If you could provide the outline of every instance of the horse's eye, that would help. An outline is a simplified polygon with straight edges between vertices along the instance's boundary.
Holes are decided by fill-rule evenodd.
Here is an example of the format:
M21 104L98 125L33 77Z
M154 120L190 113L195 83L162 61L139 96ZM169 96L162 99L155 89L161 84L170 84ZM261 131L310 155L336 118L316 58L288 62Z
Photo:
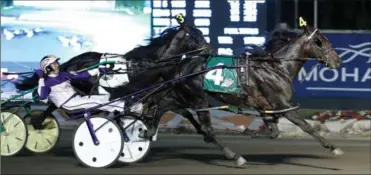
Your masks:
M322 43L319 39L315 38L314 41L317 46L322 47Z

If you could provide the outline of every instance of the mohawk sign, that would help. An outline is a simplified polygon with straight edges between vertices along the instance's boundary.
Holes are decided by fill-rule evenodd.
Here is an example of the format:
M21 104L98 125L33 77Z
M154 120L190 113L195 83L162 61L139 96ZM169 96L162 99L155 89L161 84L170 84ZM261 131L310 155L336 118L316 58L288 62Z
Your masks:
M371 98L371 34L351 33L327 33L326 36L332 44L332 46L342 59L342 65L336 69L329 69L324 66L312 67L318 63L315 61L309 61L301 70L295 81L296 96L314 96L348 97L367 98ZM298 83L302 81L302 84Z

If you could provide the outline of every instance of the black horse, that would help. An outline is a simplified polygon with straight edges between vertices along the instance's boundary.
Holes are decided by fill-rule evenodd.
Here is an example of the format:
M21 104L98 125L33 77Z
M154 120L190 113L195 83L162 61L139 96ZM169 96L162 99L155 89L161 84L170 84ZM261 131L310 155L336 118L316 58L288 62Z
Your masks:
M166 72L161 69L158 62L162 59L168 59L179 54L183 54L189 51L198 52L197 48L200 46L208 47L209 46L203 36L201 31L192 27L184 27L185 25L181 23L181 27L174 27L164 30L159 37L151 39L148 45L142 46L138 46L124 55L99 53L100 52L87 52L74 57L68 61L60 65L60 71L77 71L106 60L114 60L123 62L123 64L118 64L110 65L113 70L123 68L124 66L125 70L118 71L118 74L109 75L105 75L102 77L91 77L89 81L79 82L71 82L72 85L79 94L84 95L90 94L95 95L102 94L102 91L99 90L96 85L103 89L103 93L110 93L116 88L114 87L125 85L127 94L137 91L139 89L147 87L159 81L162 76L159 74ZM18 90L28 90L38 86L38 77L35 73L32 77L26 78L14 84ZM57 108L51 103L43 116L33 116L31 122L35 125L39 124ZM192 116L191 121L193 123L196 122ZM113 85L106 82L108 81L113 82ZM38 128L43 127L39 125L34 127ZM141 74L145 71L146 69L146 74ZM199 49L203 51L208 49ZM116 81L121 78L122 81ZM127 79L125 82L125 75Z
M72 58L66 62L60 65L60 70L69 72L70 71L77 71L90 66L97 64L102 61L106 60L106 56L117 59L123 62L130 62L133 66L142 67L137 69L143 69L143 66L149 67L152 65L145 65L153 63L160 58L165 58L173 56L184 52L182 51L190 49L186 47L180 49L177 45L183 44L180 42L190 42L186 45L191 48L192 44L198 46L199 43L194 44L201 41L193 40L187 40L182 34L184 33L178 33L178 28L176 27L165 29L159 36L150 40L149 44L145 46L139 46L130 51L123 55L95 52L86 52L76 56ZM25 77L20 81L15 83L16 88L22 91L29 90L37 86L39 77L35 73L30 77ZM72 82L72 85L76 88L82 93L87 94L90 92L97 81L97 77L93 77L87 82ZM135 71L131 71L123 70L127 72L131 78L137 73L138 73L136 67L130 69ZM91 92L94 96L99 93L97 89ZM115 65L110 65L112 70L117 64ZM200 32L198 31L192 31L195 32Z
M166 71L161 75L164 80L172 81L176 78L177 82L169 84L154 95L147 102L155 106L154 116L154 120L148 131L144 131L139 135L142 137L150 137L155 134L161 117L166 111L174 111L182 115L187 118L192 118L192 114L184 108L200 109L209 107L207 96L211 96L227 104L243 107L252 107L260 111L279 111L283 109L292 109L296 106L290 103L293 95L293 81L300 70L309 58L315 58L318 62L323 63L330 68L336 68L340 66L341 62L340 58L332 48L327 38L317 30L305 25L303 33L299 35L293 32L285 31L292 36L289 40L282 42L282 38L273 38L267 42L272 44L271 49L275 51L270 58L263 58L264 62L245 59L244 64L236 67L240 68L242 67L250 69L249 74L243 73L247 77L242 83L242 89L245 93L234 94L204 91L204 73L210 70L206 69L209 57L200 55L189 58L183 60L179 59L175 64L164 64L159 71ZM202 127L196 127L197 131L205 136L206 140L220 146L229 158L235 158L239 165L245 162L243 158L222 145L216 140L210 120L210 115L208 111L198 111L197 113ZM277 116L281 116L285 117L318 140L322 146L329 149L335 154L342 154L342 151L317 133L314 130L305 120L297 116L296 111L288 111L288 112L274 114ZM119 98L126 95L125 87L118 87L111 95L111 99ZM209 54L215 51L211 48L209 48Z

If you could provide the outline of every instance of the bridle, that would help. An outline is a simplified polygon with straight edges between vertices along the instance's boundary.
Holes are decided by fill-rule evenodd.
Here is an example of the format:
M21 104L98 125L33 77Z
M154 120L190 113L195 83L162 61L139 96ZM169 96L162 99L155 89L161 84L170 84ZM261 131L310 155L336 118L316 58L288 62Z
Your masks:
M316 28L308 37L306 42L308 43L311 42L312 44L313 45L319 50L322 56L322 58L318 58L317 60L319 61L323 61L326 65L327 67L330 58L325 55L327 55L331 52L335 50L331 48L331 47L327 49L323 49L322 47L318 46L313 37L315 33L319 30Z

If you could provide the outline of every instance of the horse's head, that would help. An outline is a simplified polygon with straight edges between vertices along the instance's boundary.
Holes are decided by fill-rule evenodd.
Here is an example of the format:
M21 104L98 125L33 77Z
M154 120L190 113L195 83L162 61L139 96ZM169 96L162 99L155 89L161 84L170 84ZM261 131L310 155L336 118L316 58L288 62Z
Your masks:
M128 52L124 55L128 59L146 59L157 60L161 59L166 58L180 54L184 52L197 49L207 44L207 42L204 38L202 32L196 28L190 25L185 23L185 18L181 13L176 16L177 21L180 26L167 28L157 37L150 39L149 45L143 46L139 46Z
M305 37L306 43L303 48L304 54L305 57L314 58L321 63L326 64L326 66L332 69L340 67L341 63L341 59L340 57L331 46L331 44L327 38L322 34L320 32L318 29L308 26L304 20L300 17L299 22L301 27L303 27L304 32L302 36Z
M208 48L209 50L208 44L203 35L201 31L190 24L186 24L185 21L185 17L181 14L176 15L176 17L178 23L180 26L176 28L176 32L175 32L172 40L167 45L166 50L162 53L160 57L163 58L171 57L172 56L186 52L199 49L203 47Z

